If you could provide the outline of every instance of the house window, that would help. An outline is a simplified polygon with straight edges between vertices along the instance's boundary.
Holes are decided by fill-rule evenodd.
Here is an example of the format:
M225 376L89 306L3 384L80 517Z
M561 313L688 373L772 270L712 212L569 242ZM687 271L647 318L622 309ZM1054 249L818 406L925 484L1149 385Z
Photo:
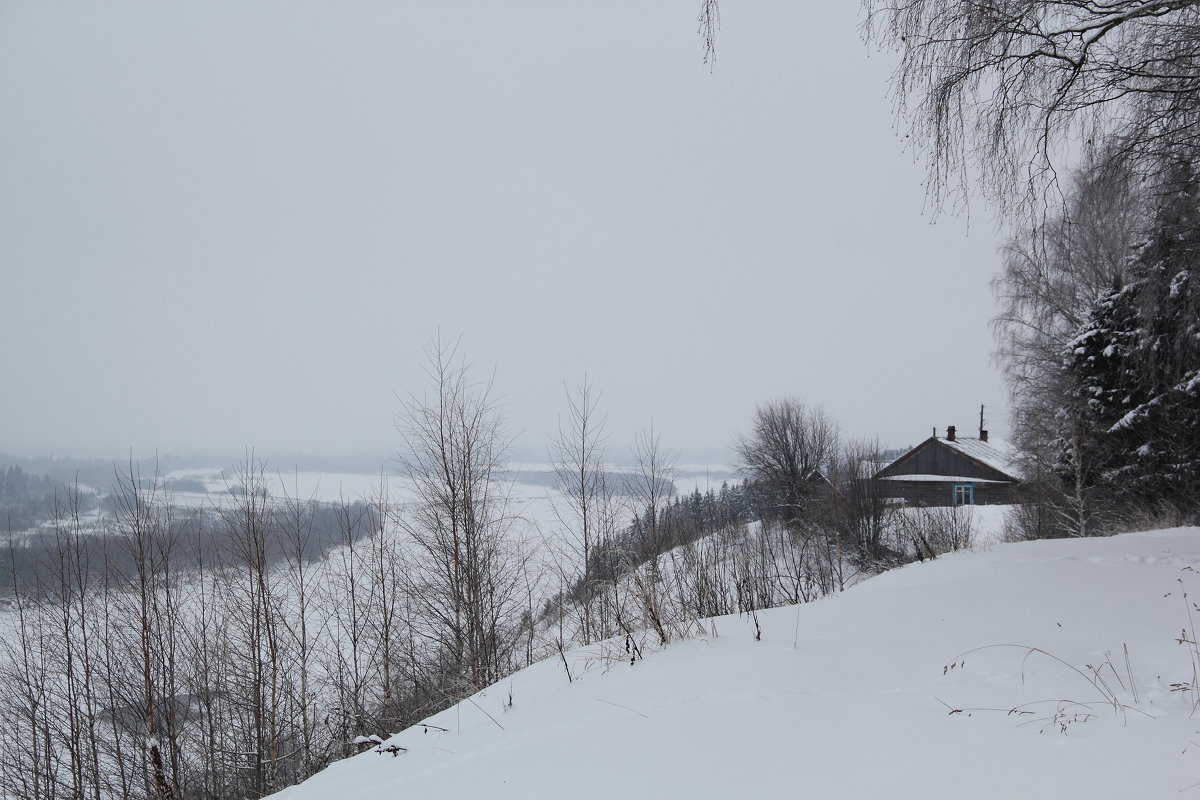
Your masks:
M953 503L955 506L964 505L974 505L974 484L953 484Z

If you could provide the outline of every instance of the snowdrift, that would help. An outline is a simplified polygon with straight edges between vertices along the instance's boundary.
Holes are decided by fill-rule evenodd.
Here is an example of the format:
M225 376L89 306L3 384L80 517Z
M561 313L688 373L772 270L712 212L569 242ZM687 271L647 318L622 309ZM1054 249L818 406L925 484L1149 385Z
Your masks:
M369 750L276 795L283 800L349 799L390 797L591 798L789 796L853 797L1114 798L1200 797L1200 691L1191 619L1200 619L1200 529L1189 528L1094 539L998 545L987 552L957 553L890 572L823 601L761 613L757 619L726 617L701 622L702 633L631 662L621 639L569 652L566 658L539 663L402 733Z

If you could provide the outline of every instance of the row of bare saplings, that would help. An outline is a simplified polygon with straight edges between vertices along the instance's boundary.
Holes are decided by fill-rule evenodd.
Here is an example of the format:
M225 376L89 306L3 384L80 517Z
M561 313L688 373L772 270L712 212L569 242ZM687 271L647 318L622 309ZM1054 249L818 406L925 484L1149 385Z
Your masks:
M429 482L418 491L442 493L399 509L390 505L385 485L371 502L327 504L268 494L261 465L246 464L228 501L205 511L179 509L133 469L115 488L114 514L98 523L83 516L70 496L59 506L34 570L27 561L30 542L9 542L8 557L13 584L0 680L0 796L28 798L224 798L260 796L285 787L360 749L355 739L398 731L557 649L605 641L616 659L688 634L698 619L812 600L845 586L848 570L863 568L868 546L903 549L905 530L882 519L889 507L863 496L864 513L850 514L859 482L846 483L838 525L829 515L837 494L814 494L805 513L784 519L757 511L753 484L676 498L661 463L624 495L606 488L607 472L584 466L580 491L562 491L556 545L535 556L495 477ZM640 504L632 524L623 524L630 501Z
M647 503L625 528L592 544L583 565L543 609L541 631L557 634L557 645L586 644L621 635L632 636L642 649L690 634L699 619L734 614L747 614L784 605L808 602L842 590L865 575L972 546L973 516L968 508L902 507L885 497L873 482L849 478L843 481L825 481L786 509L772 507L769 495L752 481L672 498L660 507ZM578 565L583 550L579 548L555 564Z
M76 496L62 499L50 528L35 542L10 542L7 561L15 590L8 601L0 671L0 796L27 798L243 797L265 794L302 778L347 751L348 734L371 722L396 726L409 711L390 690L400 683L382 678L390 670L403 672L393 569L388 538L376 535L388 511L386 505L342 504L332 509L313 502L268 498L261 475L248 470L239 477L243 491L227 506L202 512L178 508L134 472L121 478L113 516L98 521L81 516ZM313 559L313 542L331 515L341 541L326 560Z
M224 499L202 512L178 509L132 466L115 487L111 515L85 519L77 493L61 502L41 542L10 536L8 551L13 592L0 652L0 796L36 800L64 798L247 798L274 792L357 750L359 738L397 731L566 646L599 646L602 657L622 658L688 633L699 618L813 599L845 586L848 569L877 569L911 551L869 482L856 480L862 458L819 476L800 470L800 483L674 498L673 466L653 432L639 439L633 473L609 472L587 386L572 400L571 416L550 456L558 469L557 518L535 549L532 527L510 504L501 421L485 390L480 393L445 351L431 354L432 391L407 403L400 427L406 503L394 507L385 484L370 502L325 504L269 494L263 466L247 460ZM30 570L30 548L41 555Z
M42 543L37 569L18 569L29 543L9 542L7 565L19 589L9 600L0 683L0 796L28 798L248 797L277 791L358 750L356 737L397 731L558 648L631 635L640 649L682 635L697 618L809 600L838 588L844 565L830 536L776 524L746 525L738 488L703 500L707 521L695 526L697 498L683 504L666 490L629 526L622 526L613 495L590 497L593 521L606 515L584 569L578 547L533 560L506 514L488 522L491 535L474 537L471 558L454 559L454 542L423 546L413 538L447 535L445 526L418 525L388 503L385 490L371 503L326 504L268 495L260 468L240 473L240 489L224 507L200 511L177 508L149 482L131 473L116 488L115 514L96 524L66 497ZM335 545L321 558L314 541Z
M98 520L81 514L77 496L62 498L52 523L38 538L9 536L6 562L14 590L7 598L0 647L0 798L240 798L264 795L292 784L356 750L355 737L399 730L509 671L526 657L518 631L531 618L515 602L532 592L481 590L464 558L439 560L404 536L384 488L373 502L327 504L269 495L261 466L246 465L229 500L203 511L180 508L132 470L115 489L115 512ZM470 543L476 563L505 556L482 540ZM458 571L459 588L444 590L438 574L447 566ZM322 558L314 541L333 545Z

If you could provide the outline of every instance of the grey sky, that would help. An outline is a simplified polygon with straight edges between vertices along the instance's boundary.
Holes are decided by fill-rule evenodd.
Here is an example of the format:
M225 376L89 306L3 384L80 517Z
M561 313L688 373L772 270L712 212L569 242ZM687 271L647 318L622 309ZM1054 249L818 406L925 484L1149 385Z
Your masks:
M653 419L666 444L684 451L724 447L761 401L787 394L824 405L853 436L875 434L894 445L918 441L932 425L970 427L981 403L989 405L993 430L1003 432L1003 389L988 359L997 237L985 211L929 222L921 172L894 132L886 86L890 62L861 45L858 3L725 2L716 71L703 67L695 20L699 0L640 2L407 2L403 0L163 2L10 0L0 5L0 263L2 271L0 449L114 454L239 449L339 452L394 450L395 394L421 389L420 350L435 333L457 339L482 378L493 372L517 440L535 450L564 407L562 383L577 384L585 370L599 390L617 444Z

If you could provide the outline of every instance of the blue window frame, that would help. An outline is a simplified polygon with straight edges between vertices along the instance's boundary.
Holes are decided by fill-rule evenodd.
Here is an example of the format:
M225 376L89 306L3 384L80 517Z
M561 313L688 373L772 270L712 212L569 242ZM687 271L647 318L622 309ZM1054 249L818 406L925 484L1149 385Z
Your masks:
M971 483L957 483L952 485L953 499L954 506L965 505L974 505L974 491L975 485Z

